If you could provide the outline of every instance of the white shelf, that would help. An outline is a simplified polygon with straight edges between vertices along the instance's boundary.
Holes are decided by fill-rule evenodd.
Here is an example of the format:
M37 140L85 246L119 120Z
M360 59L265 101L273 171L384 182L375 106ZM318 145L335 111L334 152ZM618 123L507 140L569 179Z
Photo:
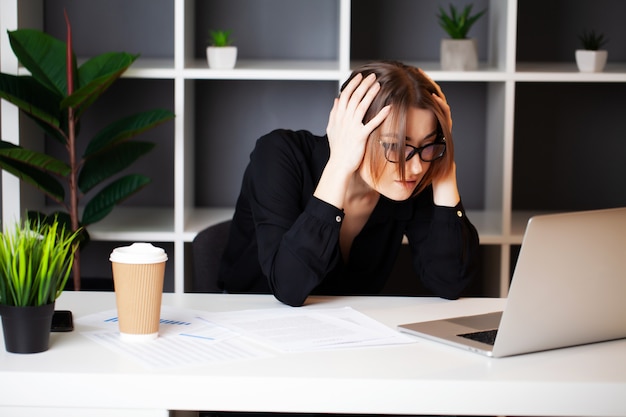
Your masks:
M472 71L443 71L439 62L421 61L406 61L407 64L416 66L424 70L430 76L434 79L439 82L451 81L456 82L501 82L513 79L511 74L483 62L479 62L478 70ZM366 61L354 61L351 65L353 69Z
M341 79L344 74L340 72L338 62L334 61L310 61L288 60L248 60L242 59L237 61L236 67L232 70L217 70L208 68L206 60L195 60L188 62L184 74L185 78L192 79L219 79L242 80L328 80L335 81Z
M188 60L182 73L174 70L174 62L170 60L147 59L139 58L123 76L130 78L173 78L178 75L186 79L267 80L273 80L342 81L350 71L340 70L338 61L270 60L238 60L235 68L231 70L223 70L209 69L205 59ZM524 80L525 76L500 70L481 62L477 71L443 71L439 62L405 61L409 64L420 67L432 77L438 81L471 82L500 82L517 79ZM351 69L362 65L366 61L353 61L349 64ZM552 70L549 74L560 70L559 67L553 68L548 65L544 71ZM570 68L565 63L562 68ZM625 74L617 72L617 76ZM602 76L604 78L618 78Z
M176 234L174 228L174 210L163 208L137 208L120 206L115 208L108 216L101 221L92 225L88 228L92 240L113 241L155 241L160 242L176 240Z
M173 241L180 237L186 242L191 242L198 232L209 226L232 218L234 207L212 208L197 208L188 211L185 217L185 229L180 235L174 231L174 210L167 209L117 207L110 215L103 220L89 227L91 237L96 240L111 241L125 241L140 240ZM468 210L467 214L479 232L482 244L492 244L513 243L502 234L502 214L494 211L488 211ZM514 241L520 237L514 235L524 229L516 226L513 236ZM521 215L522 222L525 215Z
M175 70L174 61L173 59L165 59L143 58L140 56L124 74L123 77L130 78L145 78L149 79L153 78L160 79L173 79L178 74Z
M481 244L488 244L497 245L505 242L505 237L502 230L502 212L490 211L467 210L467 215L476 228L479 234Z
M522 82L571 82L575 83L586 82L626 82L626 63L608 63L604 71L600 73L583 73L578 70L574 62L561 63L527 62L517 63L517 69L515 75L515 80Z

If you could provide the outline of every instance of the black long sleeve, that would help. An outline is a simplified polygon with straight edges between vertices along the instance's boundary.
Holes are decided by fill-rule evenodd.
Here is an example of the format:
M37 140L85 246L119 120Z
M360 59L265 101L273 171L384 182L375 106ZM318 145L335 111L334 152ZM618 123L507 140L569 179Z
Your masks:
M410 241L416 270L433 294L454 299L467 284L476 270L475 260L478 243L476 231L466 217L461 204L454 209L433 206L431 189L408 201L396 202L382 197L364 228L354 239L348 264L343 262L338 244L343 211L312 196L329 154L327 139L304 131L276 130L258 140L245 174L220 275L225 290L229 292L272 292L281 302L295 306L302 305L309 294L375 294L381 290L393 267L405 233Z

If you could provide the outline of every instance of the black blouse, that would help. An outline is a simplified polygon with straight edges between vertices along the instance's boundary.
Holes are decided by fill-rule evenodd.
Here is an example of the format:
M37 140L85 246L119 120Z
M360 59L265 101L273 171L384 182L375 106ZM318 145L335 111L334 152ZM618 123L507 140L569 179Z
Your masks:
M379 293L391 273L405 234L409 241L415 270L425 286L438 296L450 299L457 298L476 273L478 266L478 234L466 216L461 203L454 207L434 206L431 187L417 196L405 201L397 202L381 197L365 226L353 241L348 263L343 262L339 244L339 233L344 214L341 210L312 196L329 156L327 136L316 136L306 131L275 130L258 140L245 173L220 271L220 282L226 292L271 292L281 302L294 306L301 306L309 294L346 295Z

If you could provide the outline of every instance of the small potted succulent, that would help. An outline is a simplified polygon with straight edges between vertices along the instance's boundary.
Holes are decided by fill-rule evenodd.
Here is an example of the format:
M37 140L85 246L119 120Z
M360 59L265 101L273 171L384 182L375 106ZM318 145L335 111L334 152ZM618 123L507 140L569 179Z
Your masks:
M603 33L596 33L593 29L589 31L584 31L578 36L583 48L575 51L575 55L576 61L579 71L584 72L602 72L606 64L608 55L608 51L601 48L608 42Z
M441 45L440 56L442 69L448 71L467 71L476 70L478 66L478 57L476 40L472 38L468 38L468 32L477 20L487 11L483 10L473 15L471 13L473 6L472 4L467 5L460 13L454 5L450 4L448 13L444 8L439 7L438 21L443 30L448 34L450 38L445 38L441 40Z
M209 32L210 36L209 45L206 50L209 68L216 69L231 69L235 66L237 58L237 47L232 45L233 41L231 37L231 30L210 30Z
M6 351L16 353L37 353L48 349L51 322L56 299L61 295L72 269L74 254L78 247L80 231L72 232L55 218L27 219L21 223L17 222L0 234L0 308Z

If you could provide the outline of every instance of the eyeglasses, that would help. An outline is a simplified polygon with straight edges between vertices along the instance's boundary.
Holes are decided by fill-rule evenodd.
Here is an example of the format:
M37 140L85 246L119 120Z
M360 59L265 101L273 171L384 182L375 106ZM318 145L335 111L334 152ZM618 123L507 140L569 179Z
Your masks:
M440 158L445 154L446 146L445 137L439 134L435 142L419 147L415 147L406 143L404 146L404 160L409 161L417 153L423 162L431 162ZM401 159L402 147L400 143L390 142L386 142L379 140L385 151L385 156L386 160L392 163L398 163Z

